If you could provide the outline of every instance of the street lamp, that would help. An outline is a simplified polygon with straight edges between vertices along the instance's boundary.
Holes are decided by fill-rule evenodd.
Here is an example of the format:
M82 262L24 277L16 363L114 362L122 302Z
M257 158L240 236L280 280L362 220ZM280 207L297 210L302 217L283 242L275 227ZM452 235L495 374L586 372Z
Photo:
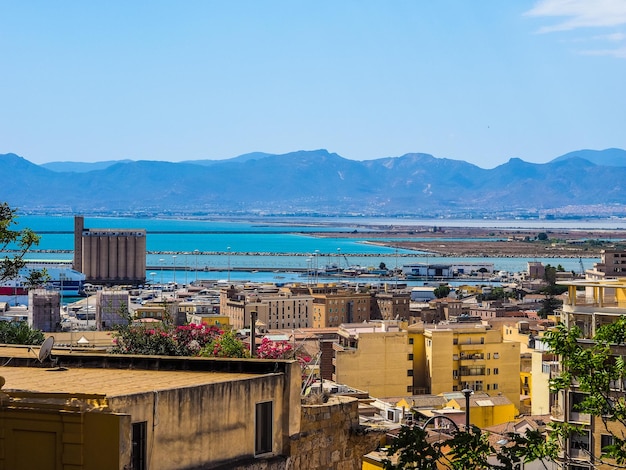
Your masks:
M151 295L153 299L155 296L155 289L154 285L155 285L154 279L156 275L156 272L151 272L149 273L152 279L151 284Z
M470 388L466 388L462 390L462 392L465 397L466 405L466 409L465 413L466 423L465 431L469 433L470 425L470 396L473 394L473 390L469 389Z
M227 270L228 274L227 280L228 278L228 282L230 282L230 267L231 269L230 260L231 248L229 245L227 248L228 255L227 253L227 260L228 266Z
M162 257L160 260L159 258L160 268L160 280L161 288L163 285L163 265L165 260Z
M198 278L198 256L199 250L197 249L194 250L195 260L195 281L197 284Z
M177 255L174 255L172 256L173 260L173 276L174 288L176 288L177 287L176 282L176 261Z

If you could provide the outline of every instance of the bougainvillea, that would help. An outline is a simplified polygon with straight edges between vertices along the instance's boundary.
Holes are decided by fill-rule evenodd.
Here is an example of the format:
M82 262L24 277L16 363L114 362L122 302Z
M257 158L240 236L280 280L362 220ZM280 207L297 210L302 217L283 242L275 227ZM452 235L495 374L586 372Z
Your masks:
M204 357L219 357L242 358L249 357L250 355L248 346L239 339L233 331L227 331L215 338L215 339L201 350L199 354Z
M274 341L266 337L262 339L261 344L257 347L256 352L257 357L263 359L290 359L294 357L294 349L291 343L285 340Z
M122 327L113 333L114 339L113 353L124 354L133 354L179 356L197 356L202 348L221 335L223 331L213 326L191 324L177 327L160 324L155 325L133 325Z

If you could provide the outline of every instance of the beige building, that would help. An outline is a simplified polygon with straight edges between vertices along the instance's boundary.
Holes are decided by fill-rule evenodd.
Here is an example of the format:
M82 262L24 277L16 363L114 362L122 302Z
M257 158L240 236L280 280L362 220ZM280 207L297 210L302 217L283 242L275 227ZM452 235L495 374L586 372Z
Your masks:
M146 267L146 229L89 229L84 227L84 218L76 215L74 226L74 248L73 269L85 274L87 282L96 284L113 285L136 285L145 283Z
M372 296L368 293L357 292L348 289L329 286L317 286L311 288L311 294L313 298L313 310L312 327L317 328L337 327L344 323L357 323L370 320L372 307L371 308Z
M263 329L295 329L311 327L313 297L309 294L295 294L286 289L281 291L264 293L257 290L248 290L237 287L231 287L220 290L220 314L230 317L230 323L235 330L249 327L251 315L256 314L257 327L261 325Z
M494 395L505 395L517 409L520 403L520 343L511 341L503 341L501 330L491 329L489 325L476 324L466 325L459 322L441 325L427 325L421 324L411 325L408 330L409 337L415 347L417 343L424 343L424 357L415 356L418 350L414 349L414 374L425 373L425 378L415 377L416 387L421 383L425 383L427 393L436 394L467 389L484 392Z
M409 344L406 331L401 330L397 322L389 321L371 321L373 322L341 325L338 331L338 341L333 344L335 354L333 380L335 382L345 384L353 388L366 391L374 397L400 396L412 393L413 379L412 348Z
M410 307L411 293L404 291L394 291L390 292L383 292L375 294L373 306L375 311L372 316L372 318L380 318L384 320L404 319L405 320L409 318L410 314Z
M132 356L53 351L58 368L51 369L48 362L42 368L27 347L1 349L0 360L11 365L0 370L0 468L15 470L75 470L152 469L167 470L213 468L236 470L255 468L274 469L296 468L302 469L358 470L361 465L361 456L375 449L383 433L353 432L359 429L358 400L346 397L331 398L327 403L301 404L301 369L296 361L278 361Z

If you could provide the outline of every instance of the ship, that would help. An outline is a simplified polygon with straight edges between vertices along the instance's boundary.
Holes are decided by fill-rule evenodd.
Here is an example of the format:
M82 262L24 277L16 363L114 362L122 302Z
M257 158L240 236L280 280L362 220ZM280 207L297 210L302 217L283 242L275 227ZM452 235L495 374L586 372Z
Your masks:
M43 287L52 290L59 291L62 296L71 297L84 295L83 289L86 276L82 273L73 269L70 263L61 261L51 260L38 260L36 261L27 261L26 266L21 269L17 277L12 279L8 279L0 283L0 296L23 296L28 295L27 277L32 271L45 269L48 275L48 279Z

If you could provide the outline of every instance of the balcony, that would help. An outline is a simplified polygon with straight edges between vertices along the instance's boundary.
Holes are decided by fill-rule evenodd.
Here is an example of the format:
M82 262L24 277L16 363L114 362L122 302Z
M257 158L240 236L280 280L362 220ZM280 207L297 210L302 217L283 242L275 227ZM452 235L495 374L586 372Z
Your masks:
M460 351L465 352L474 352L478 354L483 352L485 345L484 343L466 343L462 344L458 345Z

